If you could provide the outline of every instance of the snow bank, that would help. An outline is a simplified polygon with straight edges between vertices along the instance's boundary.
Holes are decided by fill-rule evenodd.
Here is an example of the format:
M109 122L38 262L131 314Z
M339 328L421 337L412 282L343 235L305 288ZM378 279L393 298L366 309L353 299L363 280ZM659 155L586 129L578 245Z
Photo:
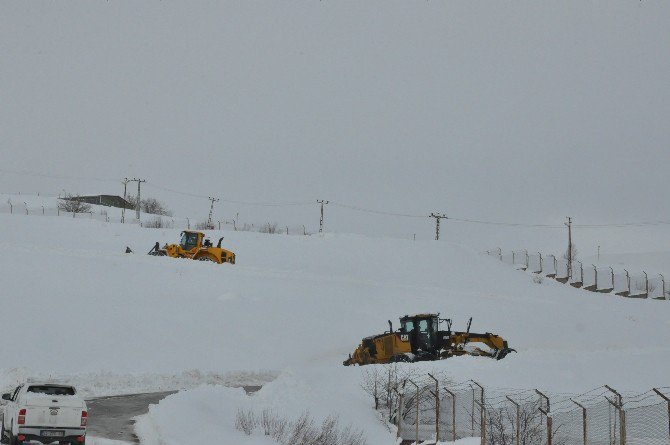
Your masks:
M136 427L137 433L144 445L180 445L186 443L198 443L219 442L225 437L225 442L254 445L278 444L257 430L249 436L235 428L237 412L250 412L260 415L264 410L273 413L280 420L295 421L306 412L318 425L330 416L337 417L341 430L351 426L353 431L362 430L366 436L368 445L387 445L393 442L394 436L389 428L381 421L370 407L370 401L361 391L357 381L353 379L341 380L332 385L332 376L315 372L311 369L300 371L287 370L279 378L263 387L258 393L248 396L242 390L217 386L208 386L182 392L168 397L150 408L149 414L139 417Z
M30 370L26 368L16 368L0 371L0 388L12 388L30 378L39 380L59 382L73 385L77 388L79 395L85 398L129 394L170 391L194 388L203 385L223 385L228 387L261 386L275 379L279 373L275 371L246 371L219 373L211 372L204 372L196 369L170 374L149 373L141 374L120 374L109 371L105 371L82 374L59 374L56 379L52 373Z

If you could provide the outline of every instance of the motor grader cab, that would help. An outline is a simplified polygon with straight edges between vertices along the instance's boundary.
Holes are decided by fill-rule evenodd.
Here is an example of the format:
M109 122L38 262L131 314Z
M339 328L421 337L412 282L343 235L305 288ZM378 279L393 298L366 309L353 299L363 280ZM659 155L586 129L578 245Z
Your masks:
M466 355L490 357L499 360L503 358L510 352L517 352L508 347L507 342L501 337L492 333L478 334L470 332L472 317L468 323L468 328L465 332L451 330L452 323L450 319L440 319L438 314L420 314L411 316L407 315L400 318L400 327L395 333L389 320L389 331L382 334L365 338L354 352L342 363L346 366L381 363L426 361L444 359L456 356ZM440 322L447 322L447 331L440 331Z
M154 246L148 253L149 255L160 256L167 256L175 258L187 258L202 261L209 261L219 263L226 263L235 264L235 254L232 252L221 247L223 236L219 240L217 246L213 246L210 240L206 238L204 233L196 231L187 230L181 233L180 242L177 244L165 244L162 249L157 241Z

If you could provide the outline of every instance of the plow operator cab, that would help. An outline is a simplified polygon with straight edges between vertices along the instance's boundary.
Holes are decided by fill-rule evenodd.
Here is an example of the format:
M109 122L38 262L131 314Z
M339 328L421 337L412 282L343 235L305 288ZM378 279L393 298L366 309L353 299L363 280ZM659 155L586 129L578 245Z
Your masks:
M507 341L497 335L490 333L478 334L470 332L472 317L465 332L451 330L452 323L450 319L440 319L438 314L420 314L400 317L400 328L394 332L391 321L389 321L389 331L382 334L364 338L358 348L343 362L344 366L383 363L428 361L444 359L456 356L466 355L490 357L499 360L505 357L508 353L517 351L508 347ZM447 331L440 331L440 322L447 322Z
M165 244L162 249L157 241L154 246L148 253L149 255L160 256L168 256L174 258L188 258L201 261L209 261L219 263L226 263L235 264L235 254L232 252L221 247L223 236L219 240L217 246L213 246L210 240L205 238L205 234L201 232L188 230L181 233L179 244Z

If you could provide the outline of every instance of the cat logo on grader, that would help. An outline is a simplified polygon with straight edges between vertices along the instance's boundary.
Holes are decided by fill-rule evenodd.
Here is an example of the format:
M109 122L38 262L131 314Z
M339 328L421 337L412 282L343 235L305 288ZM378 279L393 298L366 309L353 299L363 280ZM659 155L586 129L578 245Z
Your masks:
M216 247L213 246L209 239L205 239L204 233L190 230L181 232L181 238L179 244L167 244L161 248L158 241L148 253L149 255L158 256L167 256L175 258L187 258L202 261L208 261L218 263L226 263L235 264L235 254L228 250L222 248L221 244L223 237L220 238Z

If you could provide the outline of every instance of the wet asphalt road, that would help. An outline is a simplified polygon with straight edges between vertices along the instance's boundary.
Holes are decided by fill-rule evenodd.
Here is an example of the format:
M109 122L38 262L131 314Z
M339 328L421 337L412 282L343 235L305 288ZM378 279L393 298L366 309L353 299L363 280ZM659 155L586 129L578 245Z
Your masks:
M161 400L177 391L165 392L126 395L95 398L86 401L88 407L89 419L87 433L92 436L135 443L140 443L134 432L134 422L133 417L146 414L151 404L156 404ZM247 393L257 392L261 386L245 386L244 388Z

